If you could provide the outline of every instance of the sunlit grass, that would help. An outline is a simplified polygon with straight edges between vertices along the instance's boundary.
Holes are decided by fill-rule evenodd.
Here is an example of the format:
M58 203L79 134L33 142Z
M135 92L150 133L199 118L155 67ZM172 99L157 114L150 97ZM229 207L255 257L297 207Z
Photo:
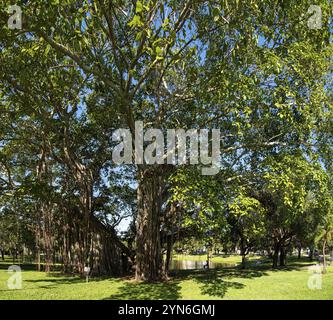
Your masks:
M242 260L240 255L212 255L211 261L213 262L220 263L233 264L237 264L241 263L241 259ZM175 254L177 255L173 255L173 259L176 260L182 260L201 261L205 261L207 260L207 256L206 254L198 255L191 255ZM251 261L262 260L262 257L255 255L250 255L248 256L247 257L248 261Z
M208 271L204 270L179 271L174 273L170 280L162 283L149 283L137 282L130 278L106 278L90 279L89 284L81 277L63 275L58 271L49 274L35 271L35 266L29 265L21 265L23 282L22 289L12 290L7 287L7 281L12 274L7 271L10 261L0 262L0 299L64 299L91 299L95 300L106 299L202 299L247 299L333 299L333 267L328 267L328 273L322 275L322 288L318 290L312 290L308 288L308 280L313 274L307 268L311 263L304 259L299 260L292 257L289 261L289 267L272 271L265 263L259 266L253 266L245 270L234 267ZM216 261L223 263L230 262L234 263L239 261L236 255L228 257L215 257ZM187 256L188 259L193 257Z

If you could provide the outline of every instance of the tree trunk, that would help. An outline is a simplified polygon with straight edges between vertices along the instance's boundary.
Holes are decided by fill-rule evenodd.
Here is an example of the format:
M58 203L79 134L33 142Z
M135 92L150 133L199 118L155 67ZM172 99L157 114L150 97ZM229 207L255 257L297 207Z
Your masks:
M242 259L241 268L244 269L246 268L246 250L247 252L246 246L247 248L247 243L245 239L241 236L240 247L240 253L242 257Z
M170 266L172 258L173 241L172 237L173 239L172 235L168 235L170 236L167 236L167 249L166 253L165 268L165 273L168 274L170 269Z
M242 261L241 268L244 269L246 268L246 254L243 253L242 256Z
M279 243L276 243L274 246L274 250L272 258L273 258L273 263L272 267L275 268L279 267L278 266L278 262L279 256L280 247Z
M327 269L326 271L326 258L325 254L326 250L326 241L327 243L326 238L326 234L325 237L323 244L323 250L322 248L323 254L323 273L326 273Z
M38 268L40 271L40 240L41 236L43 237L44 247L43 246L45 257L44 266L46 272L49 272L52 264L52 222L53 224L51 204L48 198L42 193L42 196L39 205L38 210L39 212L37 218L38 219L37 224L37 236L38 240L36 241L38 257ZM37 177L38 182L42 184L48 185L52 185L52 173L49 168L49 164L47 160L47 151L45 140L44 142L41 151L40 157L36 171Z
M207 249L207 268L209 271L210 267L210 251L208 247Z
M162 263L162 259L160 239L160 222L161 200L161 178L156 171L150 170L139 170L139 185L137 191L137 200L138 212L136 224L137 231L136 238L136 280L142 280L155 281L164 278Z
M52 259L53 250L52 241L52 216L51 207L49 203L42 204L43 229L44 246L45 252L45 272L49 272L51 271Z
M314 249L312 248L310 248L309 256L309 260L312 261L313 261L314 255Z
M36 257L37 267L37 271L41 271L41 267L40 254L40 228L39 221L37 222L36 231L36 235L35 233L36 241Z
M79 264L79 271L82 275L84 272L84 267L87 266L91 267L92 262L91 259L92 252L91 248L92 240L91 225L93 192L94 181L93 172L76 157L69 146L70 144L70 140L67 126L64 129L64 149L63 147L65 163L72 172L75 179L78 185L80 194L79 199L79 205L81 213L80 222L80 230L82 230L79 235L78 246L79 244Z
M271 248L268 248L267 250L267 254L268 258L272 259L272 253Z
M12 252L13 265L14 263L15 265L17 258L17 249L13 249Z
M298 259L301 259L301 254L302 248L300 247L298 247Z
M280 266L285 266L286 264L286 251L284 246L281 246L280 251Z

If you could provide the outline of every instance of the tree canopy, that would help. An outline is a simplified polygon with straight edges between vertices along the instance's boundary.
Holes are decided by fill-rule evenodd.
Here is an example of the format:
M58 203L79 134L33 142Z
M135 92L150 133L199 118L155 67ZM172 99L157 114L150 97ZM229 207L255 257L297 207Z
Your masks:
M39 1L16 1L22 10L22 29L11 29L7 23L0 25L0 209L1 247L16 251L24 248L40 262L40 254L45 252L46 266L50 268L55 252L60 256L65 269L83 273L86 265L90 265L96 274L125 274L134 266L137 279L157 280L163 278L167 271L163 259L164 249L172 250L171 240L177 232L183 237L196 237L210 240L234 234L243 251L261 247L274 250L273 263L276 267L279 253L281 265L285 263L284 251L295 238L311 247L316 240L308 235L316 230L325 230L327 240L331 211L329 205L332 201L332 115L332 1L318 0L322 14L322 28L309 28L311 1L201 0L155 0ZM116 144L112 136L115 129L126 128L135 137L135 121L143 121L144 128L169 129L219 129L221 133L221 155L216 175L204 176L199 169L204 165L156 163L152 166L141 162L130 165L116 164L112 158L112 151ZM134 221L123 238L117 231L117 227L126 217ZM7 8L12 1L3 1L0 17L4 22L10 18Z

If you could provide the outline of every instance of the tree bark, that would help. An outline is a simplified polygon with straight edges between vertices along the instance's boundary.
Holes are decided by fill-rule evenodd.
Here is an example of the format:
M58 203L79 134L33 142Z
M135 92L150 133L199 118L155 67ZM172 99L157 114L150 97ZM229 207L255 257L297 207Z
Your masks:
M282 245L280 248L280 266L285 266L286 264L286 251L284 246Z
M172 255L173 243L173 238L172 234L168 236L167 237L167 249L166 253L165 268L165 273L167 274L169 273Z
M210 250L211 249L207 248L207 268L209 271L210 267Z
M36 247L36 255L37 267L37 271L41 271L40 251L40 229L39 220L37 223L35 235Z
M246 268L246 254L242 254L242 261L241 268L244 269Z
M310 249L309 256L309 260L312 261L313 261L314 255L314 250L312 246Z
M272 267L275 268L279 267L278 266L278 261L279 257L280 247L279 243L276 243L274 246L274 250L272 258L273 258L273 263Z
M93 194L94 178L92 170L85 165L81 161L70 148L70 136L68 132L68 127L64 127L64 138L63 142L64 162L72 172L74 178L78 186L80 195L79 198L79 205L81 213L81 223L80 230L81 230L79 242L80 251L79 258L79 272L83 274L85 266L91 266L91 257L92 253L91 249L92 239L91 226L92 208Z
M161 177L154 169L146 170L139 169L139 183L137 191L137 200L138 212L136 224L137 229L136 240L136 279L138 280L157 281L165 277L162 266L162 259L160 237L160 224L161 202Z
M42 191L42 197L40 201L38 210L41 212L38 215L38 224L40 224L36 227L40 229L37 231L38 243L36 240L36 245L38 246L37 251L40 257L40 240L41 236L43 237L44 247L43 246L45 257L44 265L45 267L45 272L49 272L51 268L52 262L53 247L52 242L52 225L53 221L52 216L52 207L50 201ZM44 185L48 185L52 184L52 172L50 171L49 164L47 160L47 153L46 142L44 141L41 149L39 162L36 170L38 182ZM38 260L39 269L40 271L40 260Z
M246 263L247 247L246 240L241 235L240 247L240 251L242 258L241 268L244 269L246 268Z
M327 239L326 241L326 236L325 234L325 239L324 239L322 251L323 253L323 273L326 273L327 269L326 271L326 258L325 254L326 250L326 245Z
M51 267L53 263L52 255L53 255L52 234L52 210L50 204L44 204L42 206L43 226L44 224L43 231L44 244L45 254L45 272L49 272L51 271Z

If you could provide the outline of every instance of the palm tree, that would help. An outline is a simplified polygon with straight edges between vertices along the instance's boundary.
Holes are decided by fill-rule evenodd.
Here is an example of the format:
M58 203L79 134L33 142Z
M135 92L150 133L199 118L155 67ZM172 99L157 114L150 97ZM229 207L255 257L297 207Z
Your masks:
M333 216L331 215L327 217L327 218L324 225L323 224L322 230L319 234L317 239L319 240L317 241L323 240L322 250L323 256L323 273L325 273L327 272L326 263L326 255L325 257L326 248L327 244L333 239Z

